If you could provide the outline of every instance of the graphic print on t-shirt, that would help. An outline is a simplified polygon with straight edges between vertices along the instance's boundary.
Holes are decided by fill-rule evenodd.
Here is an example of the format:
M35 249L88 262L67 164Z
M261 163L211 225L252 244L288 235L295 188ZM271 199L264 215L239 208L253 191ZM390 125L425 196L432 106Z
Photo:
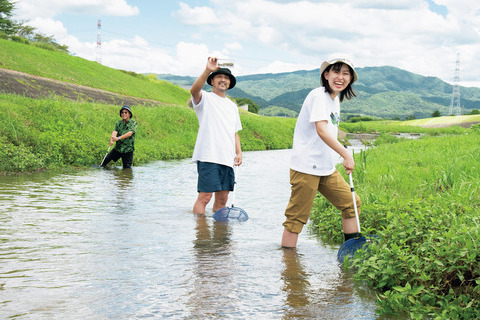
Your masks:
M339 114L331 112L330 116L332 124L338 127L340 119Z

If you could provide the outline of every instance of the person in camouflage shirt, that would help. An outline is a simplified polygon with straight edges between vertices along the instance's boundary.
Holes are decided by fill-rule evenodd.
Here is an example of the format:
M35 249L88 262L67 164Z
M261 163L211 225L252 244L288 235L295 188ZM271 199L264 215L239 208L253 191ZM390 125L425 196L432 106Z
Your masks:
M135 135L137 124L135 120L131 119L133 115L129 106L123 106L120 110L120 115L122 119L116 122L114 131L112 132L109 144L111 147L115 142L115 146L113 149L105 158L101 165L104 168L112 159L115 163L120 158L122 158L123 168L131 168L133 161Z

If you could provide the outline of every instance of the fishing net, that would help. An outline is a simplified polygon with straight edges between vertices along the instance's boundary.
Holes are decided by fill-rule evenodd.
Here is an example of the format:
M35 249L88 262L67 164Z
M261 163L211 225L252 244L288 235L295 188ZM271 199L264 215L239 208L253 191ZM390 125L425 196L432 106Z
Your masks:
M343 243L338 251L337 257L340 263L343 263L344 260L348 255L349 259L352 259L355 253L358 249L364 249L368 250L368 246L376 237L376 235L369 235L367 239L365 236L363 236L359 238L353 238L348 240Z
M238 207L234 207L232 204L232 207L225 207L215 212L213 216L213 218L217 221L226 221L231 220L246 221L248 218L246 211Z
M216 221L226 221L230 220L247 221L248 217L247 213L243 209L234 206L235 200L235 196L236 190L238 166L234 166L235 173L235 177L234 188L232 192L232 203L230 207L225 207L216 211L213 217Z

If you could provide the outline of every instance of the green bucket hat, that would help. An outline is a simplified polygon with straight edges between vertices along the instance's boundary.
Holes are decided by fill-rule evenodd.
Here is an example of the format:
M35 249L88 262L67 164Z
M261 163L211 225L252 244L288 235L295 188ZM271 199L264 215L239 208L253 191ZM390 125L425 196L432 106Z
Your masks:
M129 111L130 115L130 117L133 117L133 114L129 106L123 106L120 110L119 112L121 117L121 114L122 110L126 110Z

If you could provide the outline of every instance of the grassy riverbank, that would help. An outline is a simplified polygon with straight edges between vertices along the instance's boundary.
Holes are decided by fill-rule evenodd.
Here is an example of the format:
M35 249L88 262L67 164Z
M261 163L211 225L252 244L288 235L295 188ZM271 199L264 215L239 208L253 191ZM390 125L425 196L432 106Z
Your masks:
M120 119L118 113L120 105L110 105L91 102L93 98L87 97L75 102L53 94L53 89L47 84L42 85L31 77L27 80L16 79L13 83L1 83L1 90L6 94L0 94L0 100L3 110L0 125L0 141L3 146L0 150L0 172L24 172L65 167L86 167L100 163L108 148L108 139L114 128L115 121ZM186 107L186 102L191 95L188 91L165 81L127 71L118 70L62 52L49 51L20 43L0 39L0 67L52 79L142 99L154 100L149 106L132 105L134 117L138 123L138 131L136 137L136 150L134 156L134 165L156 160L167 159L188 158L192 154L198 128L198 122L194 111ZM241 114L243 129L240 134L243 151L256 150L291 148L295 119L262 117L245 112ZM34 87L43 99L33 99L8 93L17 91L10 87L18 84L26 92L29 87Z
M356 155L356 169L354 175L355 189L363 200L361 220L363 234L378 234L380 240L377 245L371 245L369 253L359 251L352 264L358 269L355 276L358 280L379 291L378 312L382 314L394 314L400 312L409 312L412 319L480 319L480 249L478 242L480 235L480 168L478 158L480 151L480 128L477 124L473 129L458 128L462 134L423 138L418 140L392 140L394 144L385 143ZM342 242L341 221L338 211L326 202L322 197L317 197L312 213L312 226L326 242L332 240L337 243Z
M96 62L73 56L63 52L51 51L20 43L0 39L0 68L18 71L33 75L103 90L124 95L155 100L166 104L177 105L184 105L190 96L188 91L166 81L160 81L153 78L131 72L114 69L102 65ZM51 96L49 87L41 88L45 93L45 97ZM32 86L39 86L35 82Z
M374 121L366 121L351 123L340 122L340 128L347 132L358 133L393 132L400 133L416 133L428 135L461 134L470 131L461 125L480 122L480 115L465 115L456 117L452 116L405 121L386 120Z
M0 94L0 103L3 108L3 119L0 123L0 141L2 145L0 152L0 172L22 172L73 166L86 167L99 164L108 149L108 140L115 123L119 118L119 106L77 102L55 97L48 99L32 99L10 94ZM186 107L176 106L151 107L143 106L133 106L134 119L138 122L138 131L136 137L136 150L134 156L134 165L156 160L186 158L192 154L198 128L198 121L193 110ZM291 147L295 119L283 118L268 118L242 112L241 118L244 129L240 133L243 151L287 148Z

